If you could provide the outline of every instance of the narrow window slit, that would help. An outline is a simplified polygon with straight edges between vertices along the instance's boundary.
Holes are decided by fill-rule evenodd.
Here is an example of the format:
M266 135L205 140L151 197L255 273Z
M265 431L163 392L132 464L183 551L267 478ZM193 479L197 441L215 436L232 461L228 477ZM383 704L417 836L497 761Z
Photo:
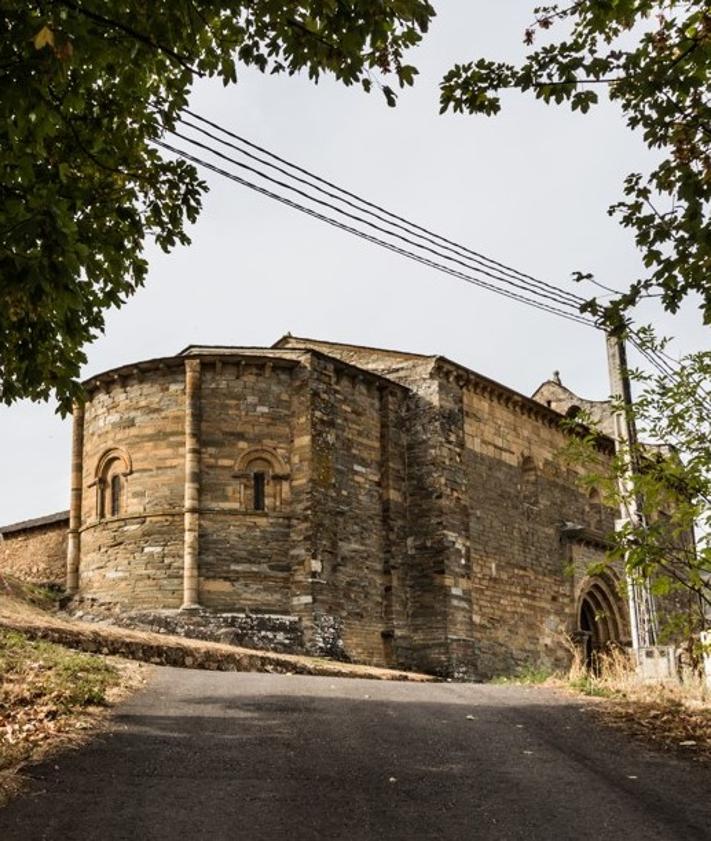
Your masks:
M266 477L264 472L255 472L253 475L253 507L255 511L265 511L265 481Z
M115 475L111 477L110 484L110 516L115 517L121 513L122 503L122 490L121 475Z

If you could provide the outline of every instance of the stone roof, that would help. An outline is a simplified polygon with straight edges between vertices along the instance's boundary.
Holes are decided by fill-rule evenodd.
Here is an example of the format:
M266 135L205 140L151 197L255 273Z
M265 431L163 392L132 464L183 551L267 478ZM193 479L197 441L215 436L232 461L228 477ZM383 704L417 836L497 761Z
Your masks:
M41 517L21 521L3 526L0 526L0 534L4 535L7 534L32 529L63 522L69 520L69 511L65 510Z
M329 348L334 352L340 352L355 358L359 353L374 354L392 361L400 360L405 364L405 360L410 360L410 364L431 363L435 372L446 370L452 374L461 374L463 380L534 416L547 423L558 425L565 413L537 398L540 387L532 398L444 356L435 354L418 354L395 350L370 347L363 345L333 342L285 334L272 347L285 350L314 348L328 353ZM612 439L601 436L600 445L609 447L613 446ZM391 372L383 373L387 377L397 377L395 366ZM360 363L352 361L356 366Z
M275 349L286 350L290 349L288 343L291 341L298 343L306 343L307 347L318 348L326 348L330 347L348 349L371 351L383 354L400 357L407 357L421 359L433 359L438 355L434 354L424 354L358 344L331 341L294 336L288 333L275 342L271 347Z

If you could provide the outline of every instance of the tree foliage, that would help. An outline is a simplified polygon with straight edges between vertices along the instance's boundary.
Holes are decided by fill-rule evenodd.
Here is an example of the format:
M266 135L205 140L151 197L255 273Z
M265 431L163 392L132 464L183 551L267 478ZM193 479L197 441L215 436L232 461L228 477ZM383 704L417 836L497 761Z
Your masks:
M700 296L704 322L711 324L711 230L709 207L711 188L711 8L705 0L581 0L570 5L537 7L523 40L529 48L524 63L517 65L482 58L453 67L441 84L441 110L493 115L501 111L501 92L511 89L529 93L547 103L564 103L584 113L599 102L600 92L606 90L611 100L619 104L629 127L638 131L659 162L648 174L630 173L624 181L624 198L608 210L632 231L643 258L644 274L631 282L628 289L605 303L593 298L583 307L616 331L623 330L633 308L645 297L659 297L664 308L675 313L685 297L694 292ZM590 278L590 274L575 272L577 279Z
M416 69L403 61L406 50L419 42L435 12L426 0L241 0L231 3L203 0L148 3L137 0L47 0L43 2L0 1L2 30L0 57L0 396L6 404L20 398L45 399L54 394L63 413L81 393L77 380L85 356L81 348L103 330L106 308L121 306L145 281L148 266L142 252L149 236L164 250L189 242L185 224L196 221L205 187L194 167L180 160L165 160L151 142L173 127L197 76L218 76L226 83L236 82L239 65L252 65L269 74L305 72L315 83L325 73L348 85L359 84L368 92L374 82L393 105L396 93L379 79L391 76L399 86L412 84Z
M625 514L623 527L610 536L612 547L606 562L621 564L633 580L650 582L653 593L662 597L663 614L672 630L699 631L711 613L711 393L708 388L711 378L711 351L688 354L674 373L651 375L638 370L629 373L637 381L640 392L632 408L613 404L613 409L624 410L637 429L637 440L620 450L612 460L602 457L596 443L600 432L589 418L575 417L578 432L582 421L588 429L586 433L572 438L567 448L568 459L582 471L584 485L598 487L606 504ZM663 352L662 344L648 332L640 338L646 348ZM640 517L634 517L635 506L639 511ZM629 464L636 468L630 476Z

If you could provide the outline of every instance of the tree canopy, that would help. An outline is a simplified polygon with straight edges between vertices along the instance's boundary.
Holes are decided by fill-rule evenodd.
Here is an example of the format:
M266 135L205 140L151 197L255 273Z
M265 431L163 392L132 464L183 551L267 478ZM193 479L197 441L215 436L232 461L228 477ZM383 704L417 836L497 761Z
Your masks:
M633 233L643 258L644 274L631 280L627 289L606 302L591 298L584 309L597 315L608 328L622 332L635 306L645 297L659 297L663 308L673 313L691 292L700 295L704 323L711 324L711 220L709 209L711 192L711 9L706 0L580 0L567 5L542 6L534 9L531 24L522 35L529 50L521 65L481 58L454 66L441 84L441 110L489 115L500 112L503 91L512 90L531 94L547 103L565 104L584 113L599 102L601 90L620 106L629 127L638 131L659 162L649 173L631 172L624 181L624 197L608 210ZM575 273L578 279L591 277L584 269Z
M142 251L149 236L164 250L189 242L185 224L196 220L205 188L194 167L180 160L166 160L151 142L173 127L197 76L217 76L226 84L236 82L239 65L252 65L269 74L305 72L314 82L327 73L346 85L359 84L368 92L375 83L392 105L396 94L381 78L400 86L412 84L416 69L404 61L405 52L419 42L435 12L426 0L240 0L230 3L213 0L178 0L168 3L148 3L135 0L53 0L28 3L0 0L3 28L0 53L0 397L6 404L20 398L43 399L55 396L63 413L81 393L77 380L85 357L82 347L103 331L105 310L119 306L144 283L148 267Z
M567 424L579 434L572 436L565 450L571 463L580 470L583 484L599 489L606 504L625 515L622 527L609 536L612 545L605 562L622 565L631 580L650 583L653 593L662 597L660 605L666 633L689 635L703 629L711 610L711 396L707 386L711 380L711 351L688 354L677 370L650 375L638 370L629 372L640 390L633 406L613 404L613 408L625 412L637 430L637 439L620 447L612 461L601 455L596 443L600 432L591 418L579 415ZM647 329L640 337L643 348L663 352L663 344Z

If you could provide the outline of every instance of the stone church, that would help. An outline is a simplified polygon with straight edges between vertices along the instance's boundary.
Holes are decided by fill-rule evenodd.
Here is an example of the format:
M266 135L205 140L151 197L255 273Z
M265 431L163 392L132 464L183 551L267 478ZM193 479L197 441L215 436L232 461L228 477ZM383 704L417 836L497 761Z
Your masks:
M596 646L628 639L626 612L613 573L589 577L589 565L603 558L615 517L595 493L584 492L559 454L568 433L561 428L561 418L583 406L605 419L609 406L582 402L554 377L529 398L445 358L286 336L269 348L190 346L176 356L131 363L88 379L86 405L74 409L70 511L0 528L0 569L35 580L62 580L76 605L87 611L108 611L126 621L199 635L211 629L245 644L304 651L455 676L482 677L513 672L527 665L563 666L568 658L565 636ZM600 438L601 453L613 453L612 440Z

